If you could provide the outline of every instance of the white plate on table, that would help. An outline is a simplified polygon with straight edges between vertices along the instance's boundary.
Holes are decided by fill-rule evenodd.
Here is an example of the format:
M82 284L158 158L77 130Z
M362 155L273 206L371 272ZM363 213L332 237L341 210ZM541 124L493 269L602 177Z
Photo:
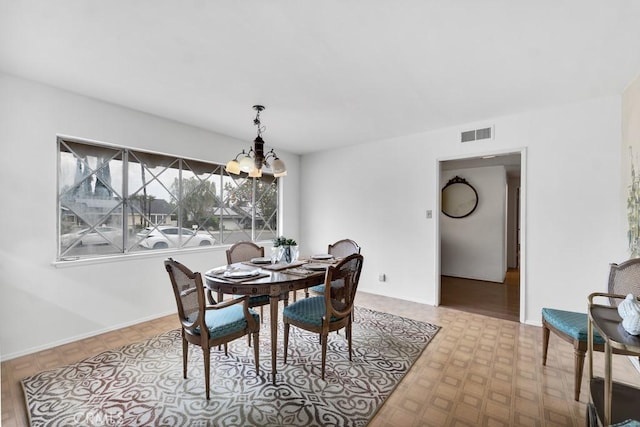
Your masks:
M312 263L308 263L310 264L305 264L303 267L306 269L314 271L320 271L325 270L327 269L329 265L328 264Z
M259 270L237 270L233 271L227 271L224 273L224 277L235 278L244 278L249 277L256 276L260 274Z
M269 257L260 257L256 258L253 258L249 261L252 263L257 264L271 264L271 258Z
M329 254L316 254L311 256L312 259L321 260L326 260L333 259L333 255Z

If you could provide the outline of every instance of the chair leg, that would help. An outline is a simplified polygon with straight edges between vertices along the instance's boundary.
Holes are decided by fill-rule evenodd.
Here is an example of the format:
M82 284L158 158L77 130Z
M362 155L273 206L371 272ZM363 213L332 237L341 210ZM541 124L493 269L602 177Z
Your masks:
M256 375L259 375L259 344L258 346L259 340L259 332L255 332L249 335L253 335L254 347L254 356L256 368Z
M585 358L585 350L578 347L579 343L577 340L574 346L575 352L574 351L575 356L574 369L575 372L574 377L574 400L579 402L579 398Z
M209 304L210 305L215 305L216 303L215 299L213 297L212 292L211 290L207 290L206 293L206 297Z
M346 329L347 329L346 334L348 342L349 358L350 361L352 361L352 336L351 325L351 321L349 320L347 324Z
M284 325L284 362L286 365L287 361L288 349L289 336L290 324L285 322Z
M187 372L188 352L188 343L186 339L185 339L183 334L182 344L183 346L183 378L186 379L187 377ZM184 330L183 333L184 335Z
M208 348L206 349L203 347L205 377L205 381L206 399L209 400L210 398L210 349Z
M542 364L544 366L546 366L547 357L547 353L549 341L550 331L549 329L543 321L543 337L542 341L543 345Z
M322 334L321 336L322 348L322 352L321 373L321 377L323 381L325 378L325 372L326 358L327 348L328 334Z

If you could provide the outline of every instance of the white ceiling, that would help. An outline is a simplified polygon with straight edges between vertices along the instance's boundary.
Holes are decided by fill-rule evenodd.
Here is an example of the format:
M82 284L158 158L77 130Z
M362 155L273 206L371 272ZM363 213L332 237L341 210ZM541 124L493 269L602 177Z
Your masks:
M0 70L114 103L248 140L255 136L252 105L260 103L268 108L261 114L267 145L301 154L346 145L440 128L552 105L621 93L640 72L640 1L636 0L272 0L31 0L0 0Z

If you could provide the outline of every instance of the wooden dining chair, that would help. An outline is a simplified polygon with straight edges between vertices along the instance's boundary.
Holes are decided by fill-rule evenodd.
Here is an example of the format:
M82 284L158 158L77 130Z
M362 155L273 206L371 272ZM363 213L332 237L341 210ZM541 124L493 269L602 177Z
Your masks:
M242 262L249 262L252 258L264 257L264 247L259 246L252 242L248 241L241 241L234 244L226 251L227 263L230 264ZM269 295L257 295L249 297L249 307L254 308L259 306L262 319L264 316L263 306L270 304ZM287 306L289 293L285 292L280 294L279 298Z
M264 257L264 247L259 246L253 242L247 241L241 241L232 245L226 252L227 263L230 264L249 261L254 258Z
M204 293L204 289L201 274L197 272L193 272L180 263L170 258L164 261L166 270L169 275L177 305L181 328L183 355L183 377L187 379L187 367L189 343L200 346L203 352L206 399L210 399L210 352L212 347L224 345L225 354L227 354L227 343L246 335L253 337L254 343L259 341L260 317L255 311L249 308L249 298L245 296L233 299L213 305L207 305ZM259 375L259 355L258 346L254 344L254 355L256 371Z
M356 242L350 239L343 239L328 245L327 253L331 255L335 258L343 258L353 254L360 254L361 248ZM320 295L324 294L324 285L318 285L305 290L305 296L308 297L310 292ZM341 285L338 283L334 285L334 292L340 292Z
M359 254L352 254L345 258L336 265L328 267L325 276L325 293L321 296L315 296L297 301L284 308L283 312L284 332L284 363L287 363L289 335L291 325L319 334L322 348L321 376L324 381L328 337L329 333L345 328L349 352L349 360L352 361L352 321L354 302L364 258ZM344 298L340 301L332 297L331 284L340 281L344 289Z

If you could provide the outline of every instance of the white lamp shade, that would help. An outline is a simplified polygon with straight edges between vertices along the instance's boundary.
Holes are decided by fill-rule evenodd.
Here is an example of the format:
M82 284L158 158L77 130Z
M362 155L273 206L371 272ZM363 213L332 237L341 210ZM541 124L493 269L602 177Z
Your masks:
M254 178L258 178L262 177L262 170L257 168L254 168L249 174L248 176Z
M249 156L245 156L240 159L239 166L240 170L247 173L251 172L255 167L255 163L253 159Z
M236 160L232 160L227 163L225 170L229 173L236 174L236 175L240 173L240 165Z
M287 173L285 164L284 163L281 159L277 158L275 159L274 159L272 163L272 167L274 174L275 178L276 177L286 176Z

